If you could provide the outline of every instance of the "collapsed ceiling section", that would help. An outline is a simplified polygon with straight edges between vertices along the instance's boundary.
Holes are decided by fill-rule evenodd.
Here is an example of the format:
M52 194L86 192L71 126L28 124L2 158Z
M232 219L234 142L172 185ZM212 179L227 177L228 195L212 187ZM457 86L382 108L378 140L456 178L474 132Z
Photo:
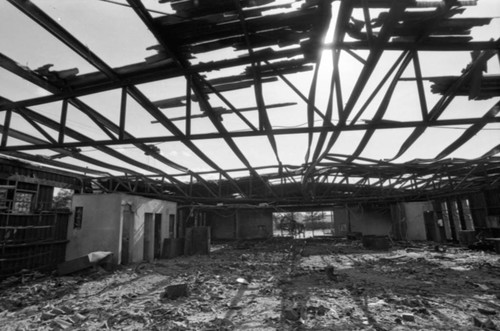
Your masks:
M0 51L1 86L8 86L0 97L1 155L70 171L86 178L93 192L123 191L188 202L215 204L222 203L325 204L358 201L418 199L471 192L500 185L499 131L500 91L499 41L498 6L467 0L367 0L349 1L305 0L299 1L247 0L162 0L154 5L139 0L80 2L70 5L47 1L10 0L1 6L3 14L30 19L30 30L18 41L15 32L1 36L8 46ZM59 48L71 53L75 67L63 67ZM50 49L37 52L28 46L45 37ZM85 34L86 25L103 33ZM52 54L54 63L37 63ZM131 32L111 34L117 26ZM28 97L17 90L32 91ZM27 62L38 64L31 69Z

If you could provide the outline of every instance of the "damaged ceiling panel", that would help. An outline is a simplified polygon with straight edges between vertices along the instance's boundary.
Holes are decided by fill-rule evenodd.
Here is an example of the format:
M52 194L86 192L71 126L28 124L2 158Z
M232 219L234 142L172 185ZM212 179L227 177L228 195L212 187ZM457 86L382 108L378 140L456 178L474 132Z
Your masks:
M315 205L369 201L419 199L472 192L500 185L499 131L500 91L500 40L499 7L494 1L456 0L222 0L164 0L154 3L137 0L63 3L56 1L9 0L0 4L0 37L3 41L0 52L1 85L7 87L0 92L1 130L0 153L8 157L71 171L86 181L86 191L101 192L123 191L190 203L213 204L241 203L282 205L297 204Z

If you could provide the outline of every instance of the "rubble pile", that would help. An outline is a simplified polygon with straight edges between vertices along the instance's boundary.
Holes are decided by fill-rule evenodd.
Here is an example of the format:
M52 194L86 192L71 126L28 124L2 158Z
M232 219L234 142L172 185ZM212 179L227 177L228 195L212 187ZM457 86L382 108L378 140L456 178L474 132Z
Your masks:
M213 245L211 255L186 257L128 266L109 272L98 267L68 276L60 277L33 273L7 279L0 283L0 330L279 330L494 330L500 327L500 264L498 255L450 246L439 250L429 243L397 245L388 251L373 251L363 248L358 241L334 240L285 240L273 239L266 241L244 242Z

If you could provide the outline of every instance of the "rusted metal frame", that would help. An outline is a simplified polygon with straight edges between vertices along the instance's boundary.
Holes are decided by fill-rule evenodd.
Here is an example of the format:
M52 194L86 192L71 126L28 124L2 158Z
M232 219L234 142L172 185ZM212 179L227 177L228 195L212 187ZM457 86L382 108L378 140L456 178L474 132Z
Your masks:
M8 64L4 68L16 75L54 94L60 93L60 88L38 76L36 73L26 68L19 66L16 62L5 56L0 54L0 67L3 64ZM100 122L103 122L95 117L92 113L87 110L89 107L78 99L70 98L72 99L60 99L63 100L68 100L73 106L81 111L89 117L94 123L100 127L102 131L108 135L112 139L116 139L114 135L110 133L108 129ZM39 126L35 126L31 120L30 123L32 125L45 136L47 137L47 135ZM0 102L10 102L9 100L0 98ZM24 118L29 121L27 117Z
M468 81L474 72L474 71L479 70L479 67L485 63L498 52L498 49L494 51L484 51L471 63L457 80L457 81L453 83L445 93L442 98L438 101L429 114L429 121L433 121L437 119L443 113L446 108L456 96L456 92ZM500 41L497 40L497 42L500 47Z
M318 54L315 65L315 70L313 75L311 84L309 92L309 96L307 102L307 121L309 130L308 135L308 141L306 153L305 158L305 163L308 163L313 139L313 133L311 129L314 127L314 113L316 94L317 79L318 77L320 60L321 62L322 53Z
M396 189L396 186L405 181L406 181L406 179L402 177L406 174L402 173L396 178L394 178L392 185L389 185L388 188L392 188Z
M59 124L59 128L58 143L63 145L66 128L66 124L68 108L68 104L67 100L63 100L61 114Z
M21 152L17 152L11 151L13 152L0 152L0 153L21 159L29 160L30 161L48 165L66 169L79 172L83 174L87 173L97 175L109 175L109 173L105 173L102 171L85 167L78 166L68 163L51 159L51 158L44 157L40 155L34 155L26 153Z
M222 196L222 175L223 174L219 173L218 186L218 197L221 198Z
M194 172L191 172L195 177L200 184L208 191L210 195L214 197L218 197L218 194L213 191L209 186L209 183L203 178L198 174Z
M191 87L191 83L192 83L190 74L189 76L188 74L186 77L186 109L185 134L188 138L191 134L192 107L192 103L191 92L192 94Z
M242 115L240 111L233 106L222 94L221 92L220 92L211 84L205 79L201 78L203 79L203 83L220 99L245 123L250 129L254 131L258 131L258 130L246 117Z
M254 58L250 60L249 56L238 58L218 61L210 64L202 63L188 67L189 68L174 67L163 69L149 70L145 69L144 71L139 69L133 73L125 75L123 79L117 80L110 79L103 73L101 79L85 85L84 87L75 87L73 85L71 90L66 90L56 94L13 102L0 102L0 110L17 107L27 107L59 101L70 98L103 92L127 86L157 81L169 78L178 77L188 74L192 74L206 71L217 70L244 65L249 63L253 60L257 60L261 61L271 59L277 59L296 56L302 54L302 49L299 47L295 48L273 52L272 54L262 53L255 54Z
M216 169L222 173L239 191L242 194L241 190L235 181L230 177L228 173L223 170L209 158L191 141L191 137L187 138L163 113L159 111L157 107L141 92L134 86L130 86L128 90L129 95L142 107L155 118L165 127L171 132L172 132L177 139L182 142L201 159L208 165L214 169ZM192 173L190 170L188 173Z
M350 55L355 59L359 61L361 64L366 65L366 60L362 58L362 57L357 54L352 50L348 48L342 49L333 48L333 50L342 50L349 54Z
M428 119L428 123L435 122L455 97L456 95L456 91L462 87L468 80L474 71L483 63L496 54L496 51L483 51L473 62L451 86L447 90L445 93L435 105L429 113ZM397 159L407 151L413 144L426 130L427 126L423 126L421 127L416 127L409 137L404 141L396 155L391 160Z
M33 119L22 112L18 112L18 114L24 118L27 122L39 132L51 143L54 144L58 144L58 141L56 140L45 130L35 121Z
M68 100L68 102L87 116L108 136L115 141L118 138L109 130L118 131L113 128L114 124L105 117L100 114L85 103L78 99L75 98L65 99L63 100ZM125 131L125 137L127 134Z
M384 76L379 83L375 88L366 101L360 109L356 114L350 124L350 125L354 125L359 119L375 97L376 97L378 93L382 88L390 77L398 67L407 55L407 52L402 52Z
M111 190L103 185L99 182L99 179L95 178L91 180L93 184L99 187L103 192L107 193L111 193Z
M329 99L323 125L324 127L326 123L331 123L334 87L337 94L337 103L339 114L339 123L341 120L341 114L343 111L343 103L341 99L341 90L338 84L340 82L338 65L340 56L340 52L336 49L333 49L332 54L333 71L332 74ZM342 1L340 4L339 13L337 16L336 26L334 31L333 42L336 43L344 39L346 32L344 27L347 25L353 10L352 3L349 1ZM314 168L319 160L319 156L323 147L327 134L327 130L322 130L318 139L312 159L312 165L309 170L306 171L304 178L306 180L310 172L314 170ZM319 68L319 60L317 65Z
M433 175L429 178L422 181L426 181L426 184L421 188L423 189L427 189L430 185L435 183L435 179L441 176L442 176L441 169L444 166L441 166L441 168L435 171L434 171Z
M66 128L65 133L68 136L80 141L84 141L90 144L88 145L92 146L101 151L109 155L142 169L156 173L163 173L163 171L137 161L122 154L107 146L97 146L92 144L92 139L69 128ZM59 124L56 122L48 118L29 109L25 108L21 110L26 116L31 117L35 121L37 121L57 131L59 130ZM172 181L173 185L178 185L183 184L175 178L169 175L167 175ZM68 152L68 156L78 158L79 154L71 153ZM100 167L108 163L100 162ZM178 189L180 192L184 192L179 186ZM35 143L35 145L40 145L40 143ZM48 147L52 149L55 147ZM63 153L67 153L64 150Z
M371 19L369 11L369 5L367 0L361 0L363 13L367 34L368 40L367 38L368 43L372 44L374 38L372 29L371 24Z
M333 104L334 90L335 92L339 119L343 111L343 102L340 82L339 69L339 65L340 51L334 49L332 52L333 71L330 85L330 92L327 106L325 114L325 119L323 125L325 127L327 123L331 123L332 116L333 110ZM318 138L311 162L316 162L321 152L325 142L328 133L326 130L322 130Z
M453 152L464 144L476 135L487 123L483 122L484 123L477 123L471 126L459 137L447 147L436 156L435 159L441 159L447 156ZM483 116L483 119L488 119L495 118L500 111L500 100Z
M153 105L151 101L144 96L135 86L133 89L133 97L149 112L176 136L182 137L181 141L208 165L222 173L242 196L245 196L244 192L229 174L217 165L192 143L190 139L187 139L177 127ZM197 94L200 104L206 101L202 96L202 88L197 84L198 78L188 74L186 69L188 66L184 63L178 57L170 48L168 44L164 41L153 22L153 20L150 14L146 9L141 1L135 0L127 0L127 1L165 50L177 64L186 78L191 80L191 89ZM204 103L210 107L206 109L212 116L209 117L215 125L218 121L213 118L213 110L207 102Z
M89 106L77 99L70 99L70 103L77 106L78 108L97 123L100 123L101 128L106 132L108 129L119 135L120 133L120 127L93 109ZM129 133L124 129L123 132L123 137L121 141L127 140L128 141L139 149L145 152L149 153L151 152L150 147L143 143L137 142L136 138ZM185 167L176 163L160 154L154 153L149 155L153 157L166 165L183 172L188 171ZM119 142L113 134L109 133L108 135L112 137L112 141Z
M293 90L304 102L308 103L308 100L300 90L289 80L281 73L275 68L272 68L275 74ZM326 118L324 114L314 105L314 112L318 115L324 120L326 120ZM270 65L270 62L266 60L263 61L268 65ZM330 122L328 125L333 127L333 123Z
M69 102L88 116L109 136L113 139L117 138L109 132L105 125L110 126L116 131L118 131L113 123L101 115L84 103L77 99L70 99ZM52 84L41 84L40 80L36 79L33 79L34 82L45 88L52 92L57 92L58 89ZM21 77L36 77L34 73L26 73ZM29 116L23 113L24 112L19 112L24 118L28 120ZM48 135L42 131L39 130L42 134L48 138ZM64 99L62 103L67 102L67 99ZM128 139L133 137L127 134ZM23 71L21 70L16 70L16 73ZM169 160L168 163L171 164L175 164ZM41 120L41 124L45 124L43 120ZM35 123L30 120L29 119L30 123ZM179 168L181 166L175 165ZM10 68L14 68L11 65ZM36 128L40 128L38 125ZM58 143L61 144L61 142Z
M126 114L127 102L127 87L123 87L121 93L120 116L119 123L119 129L118 138L119 140L123 140L125 133Z
M190 174L189 189L189 196L191 196L192 198L193 190L193 173Z
M267 109L283 107L292 106L297 104L294 102L288 102L286 103L282 103L267 105ZM247 107L243 108L238 108L239 113L244 112L254 111L258 109L255 107ZM169 120L173 122L178 121L185 120L187 119L186 115L181 117L173 117ZM195 115L191 115L190 117L191 119L208 117L208 115L206 114L197 114ZM227 114L232 112L228 111L226 112L221 112L221 114ZM158 123L158 121L151 121L151 123Z
M66 127L65 134L74 139L85 142L89 146L95 147L97 149L105 153L115 157L125 162L146 170L150 171L154 173L163 173L163 171L154 168L148 165L143 164L120 153L106 146L99 146L93 144L94 140L76 131ZM55 121L44 116L28 108L25 108L17 111L22 111L26 115L30 117L35 121L42 123L47 126L57 131L61 130L60 129L60 124Z
M279 156L277 144L274 136L271 131L273 129L268 116L262 90L262 84L260 72L260 62L252 61L251 66L252 74L254 82L254 89L259 115L259 129L266 131L269 142L270 143L278 163L281 164ZM249 37L249 33L242 8L239 0L234 0L234 3L237 9L240 23L243 31L245 40L250 58L254 58L254 52ZM269 187L272 193L272 190L270 186Z
M460 187L463 183L467 181L467 180L475 171L479 165L475 165L477 166L473 166L470 170L465 176L460 176L462 177L461 179L453 189L458 191Z
M422 74L421 69L418 51L414 50L412 51L414 68L419 99L421 112L422 112L422 119L424 122L428 120L428 110L423 82Z
M408 1L394 0L391 7L388 17L383 26L377 39L373 41L373 46L367 59L366 64L363 68L359 76L348 100L344 108L343 113L339 120L338 126L343 126L345 125L352 110L360 94L364 88L384 50L384 46L390 37L390 32L393 26L397 23L400 16L404 11ZM322 160L335 143L340 135L340 131L334 131L331 136L328 142L325 150L313 163L309 171L305 174L305 178L309 177L310 173L316 164ZM342 1L341 6L344 2L346 1Z
M55 151L59 153L67 153L68 155L80 160L108 169L114 170L120 172L127 173L134 173L138 176L140 174L128 169L106 163L99 160L94 159L81 154L73 154L66 150L59 148L47 147L50 149ZM17 139L25 141L32 144L39 145L44 143L44 141L38 138L34 137L22 132L12 129L10 129L9 135ZM3 126L0 126L0 131L4 132ZM5 153L6 151L1 150L0 149L0 153ZM15 151L7 151L8 152L17 152ZM49 159L46 161L49 162Z
M396 73L385 94L382 100L380 105L372 119L373 122L377 122L382 119L386 112L395 89L397 85L399 79L402 75L406 69L412 58L412 54L409 52L405 52L405 58L402 63L400 67ZM362 139L358 145L356 149L352 154L346 161L348 163L352 162L354 159L360 155L369 142L375 131L376 130L372 128L365 132Z
M110 77L114 77L115 75L111 68L106 63L101 60L86 46L71 34L63 28L49 16L30 1L28 0L8 0L10 3L49 32L92 65Z
M196 79L193 82L193 90L200 104L201 109L206 111L210 120L226 143L242 163L247 167L251 174L252 174L259 178L268 189L271 194L277 197L276 194L268 182L263 179L251 165L229 134L227 130L215 113L212 107L208 101L207 101L202 88Z
M119 192L116 190L121 186L126 189L129 193L133 193L137 190L131 186L133 179L127 174L124 175L125 180L122 180L123 176L109 176L106 178L98 178L101 179L111 179L117 182L113 190L111 191L115 192ZM140 174L136 174L135 177L136 185L138 185L138 179L141 179L147 190L152 191L155 196L164 196L164 193L156 188L157 185L163 183L160 181L153 181L146 177ZM188 196L184 193L183 196L185 198ZM111 181L110 184L111 186Z
M74 37L61 26L33 4L29 1L21 1L9 0L13 5L46 29L49 32L90 63L113 80L119 80L118 75L107 64L94 54L84 45L80 41ZM168 161L167 165L172 166L175 168L179 169L179 165L176 164L169 160ZM120 159L126 162L125 159L133 160L133 165L138 163L134 160L122 156ZM164 162L168 159L161 157L160 161ZM141 149L146 148L148 147L144 146L143 145ZM140 167L146 169L148 168Z
M116 140L92 140L92 142L69 142L62 144L45 143L38 146L22 146L24 145L11 146L22 150L28 150L50 148L70 148L96 146L109 145L107 146L141 143L156 143L188 140L187 141L214 139L219 139L222 137L220 133L203 133L199 134L193 134L189 137L181 136L162 136L126 139L122 141ZM440 120L429 123L425 123L421 121L395 122L387 122L383 121L379 123L369 124L359 124L338 128L339 131L362 131L374 128L378 130L387 129L411 128L462 125L468 125L482 122L482 119L470 118L462 119ZM274 129L272 134L279 135L302 134L309 132L309 128L288 128L286 129ZM235 138L262 136L266 134L264 132L244 131L228 132L228 136ZM500 118L497 117L486 120L486 123L500 123ZM320 132L325 128L321 127L315 127L312 132ZM1 148L1 150L15 150L10 147ZM329 133L337 128L328 128ZM360 160L367 158L357 157ZM328 154L324 157L329 159Z
M292 182L296 184L298 183L295 179L293 173L292 175L287 167L284 167L285 173L286 171L287 176L284 176L284 178L290 178Z
M3 128L2 131L2 136L0 146L2 147L6 147L7 145L8 138L10 134L10 126L12 115L12 110L10 109L8 110L7 110L5 115Z
M389 39L392 28L398 23L399 18L405 10L408 1L394 0L396 1L392 1L392 5L389 12L388 18L384 23L378 37L373 42L373 46L367 59L366 64L363 68L358 78L344 109L344 114L338 121L343 124L347 122L348 118L354 107L360 94L366 85L368 80L373 72L383 52L388 39Z
M401 41L392 41L385 46L385 50L398 50L402 51L405 50L428 51L469 51L478 50L497 49L498 47L494 42L488 41L474 41L455 43L443 43L431 42L423 40L417 43L408 41L409 42ZM349 49L369 50L372 46L368 41L353 41L351 42L342 42L325 44L324 48L328 49L332 48Z
M1 53L0 54L0 66L6 70L24 79L29 82L42 87L47 90L51 90L54 87L50 83L41 77L37 74L26 67L21 67L18 63ZM54 93L61 92L58 88Z
M126 173L125 175L125 179L126 179L124 183L123 184L123 185L127 185L127 190L128 188L129 192L132 192L133 190L133 188L131 184L131 180L129 180L129 177ZM117 181L121 182L123 181L119 180Z

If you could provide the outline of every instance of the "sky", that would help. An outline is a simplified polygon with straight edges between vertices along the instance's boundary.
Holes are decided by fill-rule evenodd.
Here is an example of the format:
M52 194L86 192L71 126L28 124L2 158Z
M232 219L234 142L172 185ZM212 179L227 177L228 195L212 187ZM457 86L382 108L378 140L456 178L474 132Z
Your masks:
M145 49L158 43L130 8L106 1L94 0L35 0L35 4L80 40L112 68L142 61L155 52ZM77 67L81 75L96 69L7 2L0 3L0 52L32 70L50 63L55 71ZM268 110L273 128L307 127L307 106L283 81L264 85L264 98L268 104L296 101L296 106ZM397 162L403 162L418 158L432 158L464 132L465 126L449 128L430 128ZM459 75L471 60L469 52L420 52L423 76ZM421 120L416 83L405 81L399 83L384 119L396 121ZM378 160L392 158L411 131L407 129L377 130L361 156ZM151 123L154 119L130 98L128 98L126 130L137 137L172 136L170 132L158 124ZM473 30L474 40L498 39L500 35L500 2L496 0L479 0L477 7L467 7L463 17L494 17L490 26ZM500 123L488 125L469 142L449 156L455 158L475 158L485 153L500 142ZM271 165L277 162L267 137L235 138L236 143L254 167ZM0 69L0 95L14 101L51 94ZM302 165L307 147L307 135L276 135L281 161L285 164ZM500 98L483 101L470 101L465 97L457 97L444 113L440 119L480 117L490 109ZM194 142L199 148L223 168L232 169L245 167L221 138ZM156 144L163 155L195 171L203 171L211 169L179 141ZM154 101L183 95L186 91L183 77L138 85L141 92ZM113 90L79 98L110 119L118 123L120 104L120 90ZM331 50L325 50L322 58L315 105L324 112L328 101L331 71ZM345 102L363 66L345 51L340 58L340 74ZM95 139L107 139L106 135L84 115L70 106L68 118L68 126ZM399 52L385 52L352 114L351 119L398 56ZM330 152L349 155L354 151L363 135L362 131L343 132ZM252 88L223 94L236 108L251 107L256 104ZM161 168L170 173L179 173L131 146L115 146L118 150L149 165ZM304 95L308 95L313 71L286 76ZM31 108L57 121L60 116L61 102ZM217 131L207 118L192 120L192 133L209 133ZM247 126L235 115L224 115L223 124L231 131L246 130ZM43 138L19 116L13 116L12 127ZM168 13L172 12L168 4L161 4L152 0L143 0L146 7L152 10ZM192 62L215 60L235 55L217 52L200 56ZM380 93L363 115L359 123L373 115L384 94ZM239 67L206 74L211 78L241 73L245 68ZM424 84L429 110L441 96L429 93L430 84L427 80ZM499 57L493 57L488 64L488 74L500 74ZM185 110L180 107L162 110L170 118L185 116ZM94 148L84 147L81 153L93 157L110 159ZM256 126L258 120L256 112L245 112L245 116ZM215 107L224 105L222 101L211 95L210 102ZM402 77L412 77L414 68L411 64ZM31 153L49 155L54 152L39 150ZM179 128L184 131L184 121L175 121ZM326 37L325 42L331 42L333 28ZM193 104L193 114L200 113L198 106ZM114 164L125 165L122 161L109 159ZM338 8L338 2L333 2L334 15ZM366 58L368 52L358 51L361 57ZM323 122L316 116L316 125L320 126ZM9 139L10 146L21 142ZM87 166L80 160L71 163ZM244 171L234 174L243 176L249 173ZM4 123L3 111L0 115L0 123ZM57 132L47 129L56 138ZM353 16L361 18L359 10ZM373 11L370 16L375 17L378 13ZM126 167L143 172L131 166Z

